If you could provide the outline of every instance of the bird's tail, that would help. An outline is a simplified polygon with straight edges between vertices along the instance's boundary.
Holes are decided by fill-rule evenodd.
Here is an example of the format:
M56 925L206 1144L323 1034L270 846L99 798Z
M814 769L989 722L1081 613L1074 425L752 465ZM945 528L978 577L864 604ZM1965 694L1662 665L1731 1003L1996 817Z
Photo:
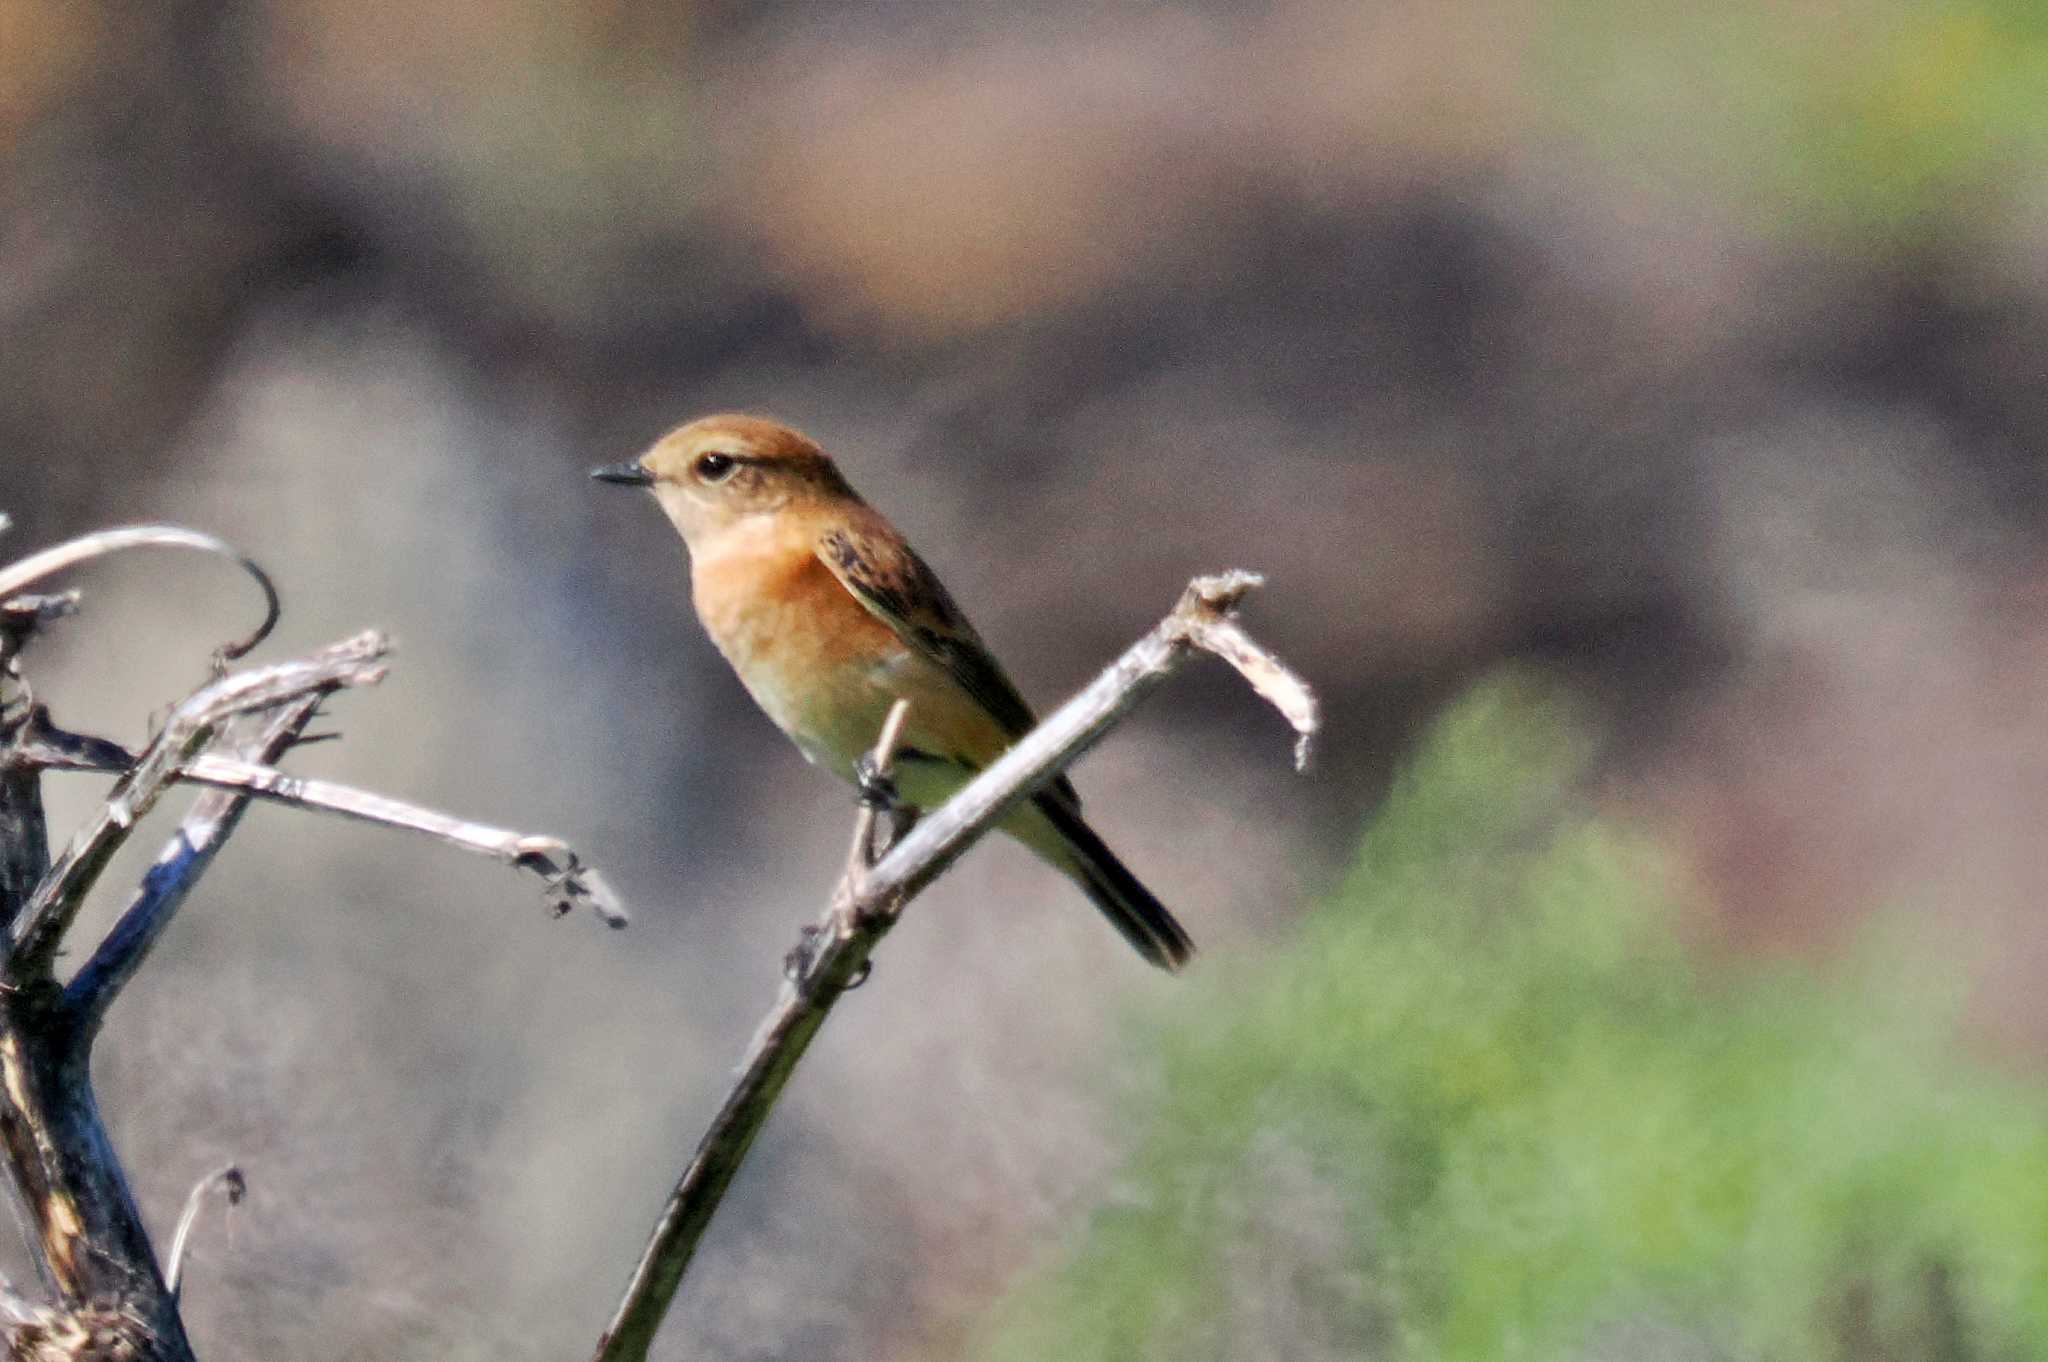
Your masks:
M1121 934L1151 963L1169 971L1179 970L1194 954L1194 945L1182 926L1090 828L1073 802L1048 791L1031 801L1044 822L1024 833L1023 840L1076 881Z

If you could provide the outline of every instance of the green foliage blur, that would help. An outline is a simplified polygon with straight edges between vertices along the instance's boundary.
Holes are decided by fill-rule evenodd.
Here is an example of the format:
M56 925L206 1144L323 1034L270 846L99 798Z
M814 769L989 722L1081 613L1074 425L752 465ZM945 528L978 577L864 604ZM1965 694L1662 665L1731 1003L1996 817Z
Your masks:
M1747 0L1712 6L1630 5L1606 0L1572 0L1558 7L1540 50L1550 98L1575 133L1654 177L1706 172L1718 201L1770 230L1813 234L1865 249L2018 209L2032 216L2032 173L2048 146L2048 5L2038 0L1883 0L1855 5Z
M1963 1059L1952 980L1928 980L1901 942L1881 932L1836 966L1699 961L1674 935L1673 877L1654 849L1587 812L1578 790L1590 743L1564 706L1538 684L1514 678L1486 685L1447 714L1368 833L1357 867L1292 948L1277 957L1217 969L1152 1029L1164 1053L1164 1087L1143 1102L1137 1153L1066 1255L1015 1290L970 1343L978 1359L1325 1358L2012 1358L2048 1356L2048 1094Z

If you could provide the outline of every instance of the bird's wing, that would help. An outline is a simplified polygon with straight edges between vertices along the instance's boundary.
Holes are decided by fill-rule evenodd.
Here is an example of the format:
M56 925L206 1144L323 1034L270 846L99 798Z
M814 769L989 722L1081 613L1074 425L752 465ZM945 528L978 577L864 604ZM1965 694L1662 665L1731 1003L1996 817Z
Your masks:
M816 545L817 556L856 599L915 650L939 664L1013 741L1037 725L1034 713L927 564L877 514L869 524L864 518L824 532ZM1052 788L1078 804L1070 784L1062 777Z

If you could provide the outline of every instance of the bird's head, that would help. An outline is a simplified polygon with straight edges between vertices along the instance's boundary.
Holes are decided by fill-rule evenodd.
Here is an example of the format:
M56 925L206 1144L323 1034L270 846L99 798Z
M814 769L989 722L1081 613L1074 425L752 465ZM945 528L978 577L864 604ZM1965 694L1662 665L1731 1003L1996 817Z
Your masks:
M820 447L806 435L774 421L748 415L720 414L696 419L666 434L636 460L593 470L592 476L605 482L647 487L693 549L724 529L750 517L773 514L794 506L853 497L852 490Z

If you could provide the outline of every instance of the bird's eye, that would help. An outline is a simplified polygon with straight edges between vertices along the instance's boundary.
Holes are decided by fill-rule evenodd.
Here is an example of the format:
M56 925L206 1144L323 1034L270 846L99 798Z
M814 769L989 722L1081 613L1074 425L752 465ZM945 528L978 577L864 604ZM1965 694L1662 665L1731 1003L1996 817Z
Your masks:
M718 482L728 476L737 464L737 460L730 454L713 452L704 454L696 460L695 470L700 479L706 482Z

